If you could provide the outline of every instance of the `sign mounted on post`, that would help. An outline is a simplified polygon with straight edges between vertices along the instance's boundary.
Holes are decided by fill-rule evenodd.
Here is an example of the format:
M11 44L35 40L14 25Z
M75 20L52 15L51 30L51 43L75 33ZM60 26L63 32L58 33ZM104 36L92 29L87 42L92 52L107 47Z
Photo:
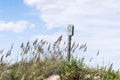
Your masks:
M70 54L71 56L71 39L74 34L74 25L68 25L67 29L68 41L67 56L68 61L70 61L70 56L71 58Z
M74 25L68 25L67 30L67 35L69 36L73 36L74 34Z

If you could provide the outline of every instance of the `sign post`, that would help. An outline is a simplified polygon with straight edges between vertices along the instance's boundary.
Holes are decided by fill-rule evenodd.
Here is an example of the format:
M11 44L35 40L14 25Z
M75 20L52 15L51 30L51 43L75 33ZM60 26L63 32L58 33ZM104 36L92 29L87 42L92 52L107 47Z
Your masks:
M67 60L70 61L71 53L71 38L74 34L74 25L68 25L67 30L68 42L67 55Z

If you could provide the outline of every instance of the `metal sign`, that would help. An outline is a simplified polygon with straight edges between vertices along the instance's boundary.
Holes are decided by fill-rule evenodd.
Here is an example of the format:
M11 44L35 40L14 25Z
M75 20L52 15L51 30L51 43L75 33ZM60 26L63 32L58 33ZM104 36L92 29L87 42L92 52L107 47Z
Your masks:
M67 30L67 35L69 36L73 36L74 34L74 25L68 25Z

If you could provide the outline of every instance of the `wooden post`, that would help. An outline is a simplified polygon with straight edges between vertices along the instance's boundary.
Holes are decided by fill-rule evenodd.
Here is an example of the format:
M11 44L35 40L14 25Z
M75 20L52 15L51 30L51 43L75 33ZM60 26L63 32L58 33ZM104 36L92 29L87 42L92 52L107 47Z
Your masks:
M68 41L67 56L67 60L70 61L71 53L71 39L74 34L74 25L69 25L67 28Z
M70 61L71 53L71 36L68 36L68 51L67 49L68 53L67 51L67 57L68 61Z

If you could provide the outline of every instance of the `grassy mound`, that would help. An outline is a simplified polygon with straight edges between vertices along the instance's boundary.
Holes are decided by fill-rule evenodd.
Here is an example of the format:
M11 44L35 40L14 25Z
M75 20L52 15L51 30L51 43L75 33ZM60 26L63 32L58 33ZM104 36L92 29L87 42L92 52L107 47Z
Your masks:
M46 59L46 60L34 62L32 61L26 62L28 63L22 62L16 63L12 65L10 65L2 64L0 67L0 80L43 80L48 77L54 74L56 74L60 75L60 79L63 80L119 80L119 72L117 72L113 70L112 69L112 64L108 69L104 68L99 68L101 69L95 68L93 69L86 66L85 65L82 60L78 61L74 60L69 61L71 62L60 60L54 60Z
M61 48L61 44L62 36L60 36L52 45L47 42L48 41L41 39L43 40L38 41L37 38L32 44L28 41L26 44L22 43L20 47L21 48L21 52L17 55L22 59L19 61L15 61L17 62L13 64L9 63L5 63L3 60L4 58L8 59L8 57L10 57L12 53L13 45L11 46L10 50L8 50L6 54L3 54L3 50L0 51L0 57L1 55L0 64L0 80L43 80L50 76L54 74L58 74L59 75L61 80L120 80L120 76L118 71L114 71L112 68L113 65L112 64L108 67L94 68L90 68L85 64L84 63L84 58L83 58L79 60L73 59L71 61L67 61L65 58L65 53L67 45L65 41L62 46ZM78 43L74 42L72 45L71 50L72 54L73 52L74 54L76 49L77 51L82 49L85 52L87 48L86 44L80 45Z

